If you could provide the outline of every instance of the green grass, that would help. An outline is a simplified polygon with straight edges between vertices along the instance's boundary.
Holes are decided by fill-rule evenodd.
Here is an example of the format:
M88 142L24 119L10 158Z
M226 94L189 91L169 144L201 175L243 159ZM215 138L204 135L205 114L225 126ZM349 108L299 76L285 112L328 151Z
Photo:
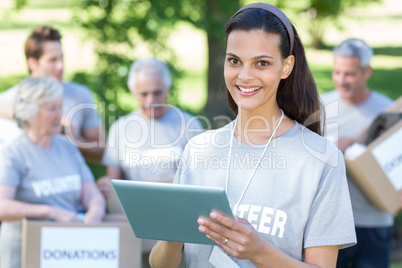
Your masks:
M55 28L58 29L67 29L71 32L72 28L76 29L72 23L70 22L66 22L61 20L53 19L49 19L47 20L38 20L34 22L23 20L19 21L9 20L0 20L1 24L0 25L0 31L7 32L16 31L20 30L21 31L26 31L28 32L33 29L40 26L46 25L50 25ZM64 30L61 32L65 32Z
M26 6L23 8L30 9L39 9L43 10L52 9L63 9L67 8L72 5L72 0L56 0L52 1L46 0L26 0Z
M376 68L373 70L373 74L371 78L368 82L368 87L389 97L394 100L401 96L402 92L402 67L398 68ZM315 64L310 65L310 66L318 88L320 93L326 92L335 89L331 77L332 69L326 66L322 66Z
M0 9L0 31L13 31L18 30L29 31L37 26L50 25L56 28L70 29L75 26L72 20L71 20L68 8L73 6L73 0L57 0L53 1L45 0L25 0L26 2L25 6L21 9L15 9L13 4L10 8L4 9ZM36 12L41 12L41 17L36 14L33 18L31 14ZM53 14L58 14L62 13L64 15L59 17ZM12 4L16 0L11 0Z
M177 82L177 94L179 106L189 112L195 114L199 114L202 110L206 103L207 99L207 93L206 89L207 87L207 83L206 70L186 70Z
M2 92L15 85L19 83L26 75L22 74L14 74L16 75L6 76L0 76L0 92Z

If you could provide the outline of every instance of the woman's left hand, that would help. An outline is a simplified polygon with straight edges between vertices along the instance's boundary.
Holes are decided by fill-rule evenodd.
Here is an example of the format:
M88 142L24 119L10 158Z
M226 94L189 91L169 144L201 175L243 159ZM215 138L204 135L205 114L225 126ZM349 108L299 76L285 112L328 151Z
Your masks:
M199 231L203 233L231 256L240 259L248 259L252 261L257 258L265 242L259 235L252 225L245 219L236 217L233 219L223 214L213 211L209 215L211 219L200 217L197 222L199 223Z

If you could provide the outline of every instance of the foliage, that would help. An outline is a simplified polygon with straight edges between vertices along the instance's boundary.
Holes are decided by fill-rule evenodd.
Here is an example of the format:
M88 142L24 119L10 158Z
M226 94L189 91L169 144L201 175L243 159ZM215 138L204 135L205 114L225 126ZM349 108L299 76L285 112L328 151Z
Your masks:
M15 10L16 9L20 9L24 6L26 5L26 0L15 0L14 3Z
M156 56L167 62L175 78L182 75L175 53L167 44L168 39L178 22L187 22L198 28L206 31L209 41L213 38L214 42L209 42L209 54L218 51L221 55L224 50L224 44L223 31L225 23L240 5L234 1L229 6L225 0L135 0L131 1L121 0L103 0L99 1L85 0L76 0L74 13L76 22L84 29L88 37L96 41L95 51L98 56L97 75L84 84L92 83L91 87L98 94L100 99L108 103L117 103L118 94L126 88L127 76L130 64L135 58L144 54ZM214 70L213 73L223 75L222 61L214 61L209 63L209 70ZM175 89L173 84L172 95L170 99L171 104L178 105L175 97ZM139 52L139 48L146 44L146 51ZM118 107L124 112L124 107ZM216 81L208 81L212 84Z
M309 0L307 6L300 10L307 17L309 21L308 28L309 33L311 37L311 46L317 48L324 47L324 41L323 39L325 31L328 27L329 24L337 24L337 20L341 15L345 13L348 8L355 6L366 5L370 3L376 2L380 2L382 0Z
M95 85L91 86L103 101L110 103L117 103L118 94L126 88L126 82L129 65L139 54L138 47L146 43L147 51L141 54L153 55L165 60L173 71L173 75L177 77L182 75L176 56L171 48L166 45L169 37L178 22L185 21L198 28L206 31L207 35L209 51L208 60L208 100L205 114L210 118L215 114L224 114L228 112L221 109L225 90L222 81L223 68L224 42L223 30L226 22L239 7L252 1L201 0L72 0L76 8L74 12L76 21L85 31L89 38L97 41L95 50L98 56L97 76L90 79ZM349 7L368 2L364 0L303 0L297 2L286 0L267 1L281 8L288 7L305 16L309 22L309 31L312 38L312 45L316 47L323 46L323 35L327 25L332 22ZM176 98L171 98L171 103L177 105ZM368 0L374 2L380 0ZM172 91L175 94L174 87ZM124 107L121 111L125 111Z
M311 39L311 46L315 48L321 48L325 47L324 34L329 25L334 25L341 26L338 21L339 17L343 15L352 7L359 7L371 4L372 3L378 3L383 0L300 0L296 1L290 0L267 0L263 1L295 14L304 20ZM256 2L254 0L245 0L246 3Z
M111 115L118 116L130 112L133 108L133 104L127 101L127 88L126 83L129 68L133 60L140 56L157 56L168 63L175 79L183 74L174 51L168 45L168 40L177 23L185 21L206 32L208 41L208 100L205 114L210 118L215 114L225 114L224 106L225 90L223 80L224 38L223 33L224 25L240 6L255 1L243 0L230 1L226 0L70 0L75 22L83 29L87 38L95 42L95 52L97 56L96 74L90 75L83 73L77 73L73 79L89 86L94 92L100 102L105 103L105 108L111 104L117 104L113 109L105 109L106 119ZM266 2L297 13L306 18L309 23L309 29L313 46L323 46L322 38L328 23L333 22L349 7L382 0L301 0L296 2L288 0L272 0ZM171 104L178 105L175 88L173 84L172 95L169 100ZM30 0L13 0L21 6Z

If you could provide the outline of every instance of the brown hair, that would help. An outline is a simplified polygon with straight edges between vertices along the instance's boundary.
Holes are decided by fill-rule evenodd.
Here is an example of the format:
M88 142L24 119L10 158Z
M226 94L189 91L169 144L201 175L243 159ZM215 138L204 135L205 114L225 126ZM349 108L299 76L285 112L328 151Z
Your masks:
M323 113L316 86L312 75L307 63L304 48L296 30L292 25L294 36L294 41L293 54L295 58L295 64L291 74L286 79L282 79L279 85L276 98L278 105L288 117L302 124L319 135L323 134L321 122L321 113ZM280 42L279 49L284 60L290 55L291 49L288 31L280 19L271 13L263 9L257 8L243 10L229 20L225 27L226 42L230 33L235 30L247 31L256 30L262 30L268 33L280 35ZM237 105L227 89L227 96L229 105L234 113L238 115L238 109Z
M61 37L60 33L56 30L52 28L44 26L39 27L35 28L28 38L25 43L25 53L26 59L31 58L33 58L37 60L42 56L43 52L43 43L47 41L56 41L60 42L61 38Z

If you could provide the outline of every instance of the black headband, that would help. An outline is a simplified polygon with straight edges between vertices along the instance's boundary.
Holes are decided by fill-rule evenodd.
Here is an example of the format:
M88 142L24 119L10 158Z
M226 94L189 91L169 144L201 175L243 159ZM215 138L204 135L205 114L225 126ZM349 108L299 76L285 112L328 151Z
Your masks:
M260 9L265 10L271 13L281 20L281 21L284 25L288 33L290 41L290 54L291 56L293 52L294 42L294 33L293 28L289 20L285 14L282 11L275 7L271 5L264 3L252 3L254 4L250 4L243 7L235 13L232 17L232 19L238 14L244 10L249 9Z

